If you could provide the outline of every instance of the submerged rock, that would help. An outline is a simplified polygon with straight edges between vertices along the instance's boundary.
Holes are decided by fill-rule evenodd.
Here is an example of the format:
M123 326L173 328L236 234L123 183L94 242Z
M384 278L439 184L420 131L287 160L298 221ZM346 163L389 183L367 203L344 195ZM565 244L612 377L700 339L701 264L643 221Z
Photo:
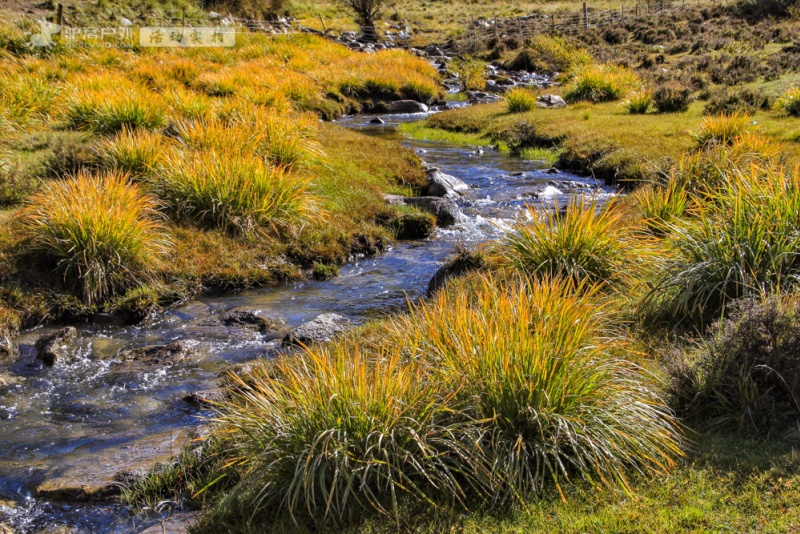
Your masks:
M55 364L58 358L65 356L70 343L74 340L77 334L77 330L73 327L66 327L60 329L53 333L42 337L36 341L35 346L37 353L37 358L41 359L45 365L51 366Z
M391 113L425 113L429 111L428 105L412 100L399 100L391 103L389 109Z
M472 271L478 270L484 267L485 261L483 255L468 251L464 251L458 253L454 256L436 272L429 282L427 288L427 296L430 297L436 292L444 287L450 279L464 275Z
M166 345L157 345L142 347L121 352L119 356L120 360L127 362L134 362L146 366L162 366L173 365L183 360L189 355L194 353L194 349L184 340L179 340Z
M444 173L435 168L432 168L427 171L428 184L426 191L427 196L440 197L448 197L458 196L458 194L469 189L469 186L464 182L456 177Z
M182 449L192 438L188 430L178 430L144 437L137 435L133 431L99 436L90 446L94 454L83 454L77 457L68 465L56 469L36 488L35 493L37 497L53 501L72 501L105 500L120 494L122 482L131 478L131 473L145 473L158 464L169 462L178 456Z
M435 216L437 224L441 227L446 227L454 224L460 220L462 216L457 204L450 198L428 196L426 197L410 197L405 199L405 204L410 205Z
M349 319L336 313L326 313L320 315L311 321L301 325L291 331L283 338L283 346L300 345L309 345L328 342L344 332L352 328L355 324Z
M245 306L232 309L217 316L205 320L200 323L201 326L254 326L263 332L276 331L285 326L285 321L281 317L258 308Z

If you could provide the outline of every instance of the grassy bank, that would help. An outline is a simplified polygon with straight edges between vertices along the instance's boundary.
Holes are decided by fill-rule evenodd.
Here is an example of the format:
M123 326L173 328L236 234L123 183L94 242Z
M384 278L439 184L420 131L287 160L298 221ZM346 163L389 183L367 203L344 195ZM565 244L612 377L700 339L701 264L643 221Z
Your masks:
M368 56L309 35L275 37L239 34L236 48L180 50L126 49L91 41L73 47L62 45L44 52L24 48L24 23L6 28L0 80L0 204L3 208L0 305L11 328L117 310L132 321L159 307L211 286L232 289L332 273L354 253L377 254L391 238L398 209L383 205L383 193L412 194L426 179L417 157L391 143L363 136L320 121L403 97L427 101L439 97L438 74L425 61L391 50ZM116 226L124 218L130 226ZM116 186L95 188L96 183Z

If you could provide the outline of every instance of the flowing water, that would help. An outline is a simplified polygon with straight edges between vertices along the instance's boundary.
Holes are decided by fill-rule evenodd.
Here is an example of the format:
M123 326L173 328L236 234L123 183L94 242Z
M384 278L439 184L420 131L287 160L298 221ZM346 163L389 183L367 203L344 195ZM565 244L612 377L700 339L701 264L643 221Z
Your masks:
M55 532L54 525L67 532L139 532L156 521L135 517L120 504L66 503L34 498L36 488L44 481L66 481L104 475L153 456L148 451L168 456L177 453L189 432L211 414L187 403L183 398L195 390L213 387L219 374L231 365L260 357L277 344L252 330L202 327L202 320L239 306L256 306L281 316L291 328L329 311L360 321L406 305L406 299L423 295L428 281L457 246L479 244L502 236L504 227L523 212L526 203L563 204L575 191L605 196L614 192L589 179L565 173L547 175L543 163L523 160L489 150L479 151L441 144L405 140L429 164L461 179L472 187L458 202L465 217L457 226L438 230L433 239L397 242L380 256L353 258L332 281L311 281L220 296L209 296L168 311L138 326L78 325L78 339L70 347L70 357L52 367L43 367L35 358L34 342L53 329L39 329L21 334L19 358L0 368L0 374L9 384L0 388L0 517L22 532ZM131 368L118 360L121 350L187 339L195 351L191 358L176 365ZM385 116L383 125L368 124L371 117L353 117L339 123L370 135L399 139L396 123L423 118L412 115Z

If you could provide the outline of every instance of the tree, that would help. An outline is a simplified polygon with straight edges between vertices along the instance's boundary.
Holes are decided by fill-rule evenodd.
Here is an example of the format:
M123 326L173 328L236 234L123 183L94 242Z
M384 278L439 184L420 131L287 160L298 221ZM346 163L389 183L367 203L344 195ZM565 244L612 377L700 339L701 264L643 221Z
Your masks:
M360 26L363 36L368 39L373 40L377 40L377 33L375 27L375 22L381 18L387 9L393 6L392 0L337 0L339 4L344 6L354 12L356 16L356 20Z

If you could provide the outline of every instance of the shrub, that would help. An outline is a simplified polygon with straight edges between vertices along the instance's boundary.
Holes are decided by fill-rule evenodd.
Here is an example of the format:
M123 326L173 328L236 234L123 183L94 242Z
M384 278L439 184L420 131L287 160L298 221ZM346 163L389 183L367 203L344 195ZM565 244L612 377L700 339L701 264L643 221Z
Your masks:
M692 362L678 368L673 385L674 402L684 414L696 420L707 421L714 427L735 427L754 430L763 434L796 432L800 409L797 401L800 397L800 301L795 293L786 296L754 297L741 300L731 305L729 315L714 325L705 341L691 358Z
M221 426L216 432L231 445L225 453L231 459L218 475L223 478L233 470L242 475L236 486L205 520L209 528L246 513L257 524L280 511L313 516L323 522L339 519L354 509L373 508L395 515L401 495L429 505L443 498L466 505L476 497L496 502L519 497L581 477L605 485L625 484L628 469L647 474L663 472L680 453L681 437L667 407L659 400L653 380L633 363L618 358L627 349L600 325L603 314L589 288L579 291L568 281L545 280L529 285L513 281L507 285L483 278L438 293L435 302L416 305L409 315L395 317L378 327L379 331L280 359L238 383L232 402L222 407Z
M730 115L722 115L706 117L700 130L692 134L697 146L702 147L714 144L728 146L733 144L737 138L744 134L750 121L749 117L745 113L736 112Z
M729 115L736 113L751 115L755 114L758 110L765 110L771 108L769 96L765 95L762 92L745 89L731 94L726 91L712 95L710 102L704 107L704 114L709 115L720 115L724 114Z
M536 72L546 74L551 74L557 72L566 72L589 65L592 61L591 56L584 50L579 48L567 38L538 34L527 41L526 48L519 52L515 58L507 62L504 66L505 70Z
M778 100L777 105L778 108L783 110L790 115L796 117L800 116L800 86L789 90Z
M500 252L514 268L527 275L537 277L559 276L592 283L602 283L608 281L617 281L633 275L628 253L629 243L626 229L621 223L621 214L613 201L600 208L596 200L587 201L581 197L570 201L563 216L559 214L557 209L538 209L529 205L527 210L528 220L517 221L507 233Z
M72 98L68 104L67 119L71 127L79 129L90 129L99 134L112 134L118 132L124 128L133 129L140 128L154 130L162 127L165 121L165 110L159 99L135 91L121 90L106 90L102 91L86 91L79 93Z
M138 185L130 184L127 175L116 173L96 176L80 173L76 177L46 183L41 191L32 196L27 207L20 216L22 226L30 236L32 249L54 259L67 284L77 288L85 302L90 303L101 301L128 286L138 283L159 267L163 255L169 248L169 241L164 232L157 199L143 192Z
M595 103L619 100L638 84L638 79L634 73L627 69L608 65L586 67L576 72L575 76L570 85L565 97L568 102L588 101Z
M625 103L626 108L630 114L646 114L653 100L653 95L651 91L647 90L643 90L632 94Z
M691 89L676 82L662 84L657 87L653 95L653 105L658 113L664 113L683 112L687 111L691 98Z
M526 112L535 108L537 103L537 97L535 93L530 90L523 88L515 88L506 93L505 100L509 113L515 113Z
M484 90L487 78L486 73L486 67L483 62L478 60L456 59L451 64L451 69L458 79L462 90Z
M0 152L0 207L15 205L21 203L31 194L36 190L39 185L39 180L31 173L30 169L26 169L18 162L12 162L11 157L6 157Z
M668 318L680 322L687 321L702 325L717 318L733 300L762 291L777 290L790 284L800 273L800 264L797 259L800 242L800 171L788 176L778 170L752 168L748 171L734 170L719 178L719 183L712 189L701 189L698 195L708 200L700 204L694 217L682 219L668 225L670 253L660 257L660 280L644 301L646 305L653 305Z
M109 170L118 170L134 177L146 174L158 164L166 149L164 138L160 134L139 130L133 131L124 127L116 136L101 139L93 146L100 166Z
M275 231L289 227L308 218L316 211L316 201L310 193L308 180L287 170L270 166L260 159L253 156L207 150L203 152L176 151L166 156L151 182L161 197L167 200L179 215L203 225L244 233L268 227Z

